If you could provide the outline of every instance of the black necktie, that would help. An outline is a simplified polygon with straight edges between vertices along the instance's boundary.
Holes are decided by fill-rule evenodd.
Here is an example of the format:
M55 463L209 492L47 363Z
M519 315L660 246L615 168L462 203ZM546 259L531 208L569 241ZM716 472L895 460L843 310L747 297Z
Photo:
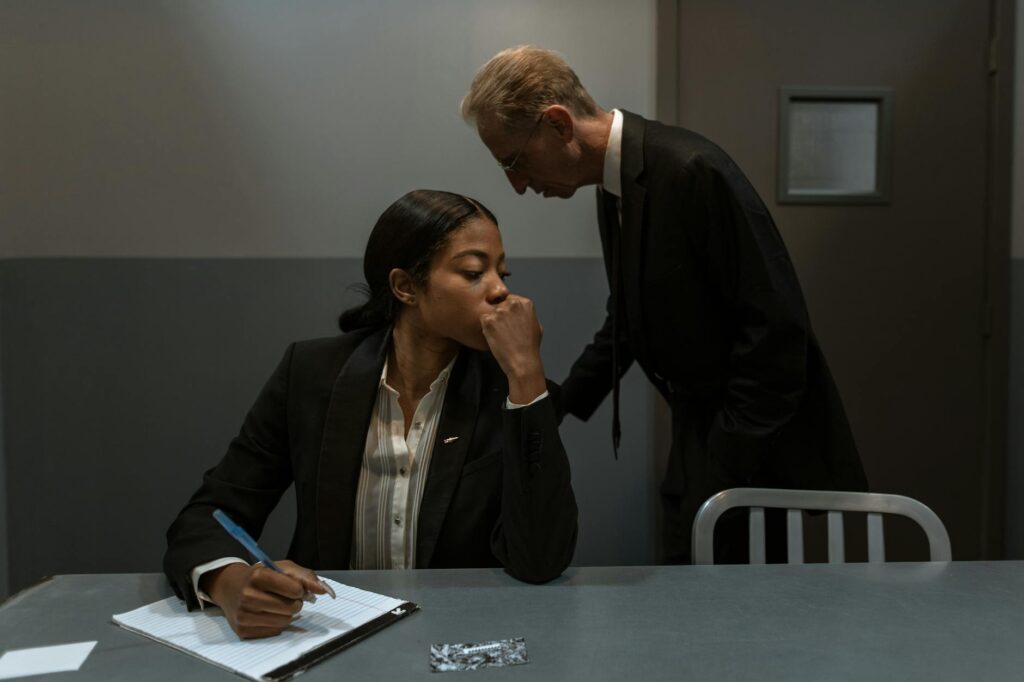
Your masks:
M621 232L617 197L608 191L603 191L604 209L610 249L611 267L611 287L612 351L612 381L613 403L612 436L614 458L618 460L618 450L621 438L621 429L619 409L620 383L619 356L619 338L621 282Z

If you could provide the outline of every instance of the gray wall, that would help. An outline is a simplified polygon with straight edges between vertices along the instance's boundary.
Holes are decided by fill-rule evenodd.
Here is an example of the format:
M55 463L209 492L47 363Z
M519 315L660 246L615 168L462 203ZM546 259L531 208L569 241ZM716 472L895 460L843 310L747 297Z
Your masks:
M344 288L359 280L358 260L375 217L396 197L415 186L451 189L478 197L498 214L514 273L513 288L536 299L545 328L544 355L549 376L560 379L600 321L606 291L590 191L566 202L516 196L456 110L477 66L499 49L524 42L562 50L599 101L649 115L654 109L654 3L572 0L561 3L434 0L152 2L17 0L0 4L0 359L0 469L6 476L0 548L0 589L16 590L49 573L158 570L165 528L207 467L215 462L289 340L333 333L335 315L354 298ZM652 444L653 396L635 371L625 383L624 445L619 462L612 461L607 405L587 424L571 421L563 428L583 517L577 564L645 563L654 559L656 467ZM270 547L282 553L294 513L286 499L268 529Z
M653 3L571 0L562 3L459 0L298 0L142 1L8 0L0 5L0 88L4 103L0 173L5 219L0 245L3 256L304 257L359 257L374 219L400 192L417 187L451 188L481 199L504 221L508 252L519 257L600 257L589 197L563 203L514 196L488 153L457 115L458 106L477 68L499 49L526 42L555 46L567 56L598 100L646 113L653 112Z
M1016 29L1014 131L1012 232L1010 344L1009 420L1007 482L1007 558L1024 558L1024 418L1024 306L1024 0L1016 0Z

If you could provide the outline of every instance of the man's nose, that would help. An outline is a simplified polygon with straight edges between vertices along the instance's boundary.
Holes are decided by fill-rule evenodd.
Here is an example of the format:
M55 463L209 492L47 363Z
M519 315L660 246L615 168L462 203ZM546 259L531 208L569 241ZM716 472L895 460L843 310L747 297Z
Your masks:
M506 171L506 176L509 182L517 193L522 196L528 188L528 180L521 174L513 170L511 171Z

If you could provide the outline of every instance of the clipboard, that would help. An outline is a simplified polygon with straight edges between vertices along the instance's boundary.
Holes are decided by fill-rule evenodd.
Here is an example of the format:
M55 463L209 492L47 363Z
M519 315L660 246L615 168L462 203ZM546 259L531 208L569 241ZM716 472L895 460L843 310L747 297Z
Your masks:
M251 680L262 681L286 680L313 665L351 646L419 609L415 603L394 598L324 579L335 591L337 599L320 597L315 604L306 604L294 624L277 636L264 639L242 640L233 632L218 608L212 606L203 611L188 612L182 600L173 597L146 605L129 612L112 616L113 622L125 629L144 636Z
M280 680L286 680L327 658L347 648L419 609L418 605L411 602L403 602L401 606L347 633L327 642L299 657L292 662L283 665L265 675L262 679L276 682Z

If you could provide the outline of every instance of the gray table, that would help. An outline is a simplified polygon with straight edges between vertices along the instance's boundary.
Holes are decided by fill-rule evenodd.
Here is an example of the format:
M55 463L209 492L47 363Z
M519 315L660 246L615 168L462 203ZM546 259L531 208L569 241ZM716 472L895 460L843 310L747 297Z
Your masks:
M495 682L503 680L899 680L1024 680L1024 562L956 562L947 563L815 565L580 568L545 586L524 585L496 570L326 572L326 576L352 585L417 602L422 610L309 670L300 680L418 679ZM60 673L47 679L88 680L223 680L240 679L198 660L116 627L109 616L170 595L162 575L62 575L29 589L0 606L0 646L1 650L87 640L100 642L78 673ZM428 647L436 642L472 642L525 636L530 660L529 665L440 675L429 673Z

